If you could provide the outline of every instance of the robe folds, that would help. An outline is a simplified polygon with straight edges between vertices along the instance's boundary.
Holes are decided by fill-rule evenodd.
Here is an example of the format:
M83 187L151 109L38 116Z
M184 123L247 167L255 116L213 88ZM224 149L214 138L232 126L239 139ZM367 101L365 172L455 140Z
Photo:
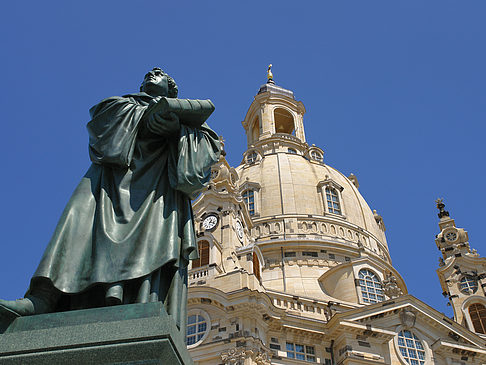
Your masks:
M219 160L220 146L218 136L204 123L198 130L182 124L176 129L160 116L144 113L155 100L149 95L142 92L121 97L113 97L105 99L90 110L91 120L87 126L89 133L89 153L92 164L74 192L65 209L31 282L31 289L39 281L48 281L63 294L79 295L117 283L136 284L136 292L128 302L148 301L140 297L139 289L148 279L149 294L155 290L152 286L184 286L184 273L190 258L197 258L197 250L191 204L191 199L209 182L211 165ZM179 284L173 284L173 277L178 277Z

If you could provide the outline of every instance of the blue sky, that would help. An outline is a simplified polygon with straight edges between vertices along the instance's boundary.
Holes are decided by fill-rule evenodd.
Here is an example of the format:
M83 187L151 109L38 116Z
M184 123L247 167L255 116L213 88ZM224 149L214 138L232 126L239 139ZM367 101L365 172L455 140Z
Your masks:
M469 231L470 245L486 256L482 232L484 206L485 159L484 146L485 127L486 1L384 1L325 1L309 2L240 2L214 1L206 2L118 1L46 2L28 1L3 3L0 18L1 50L0 77L3 142L0 146L3 169L0 185L3 207L1 211L0 298L14 299L22 296L70 195L89 166L86 128L89 108L105 97L137 91L144 73L155 65L163 68L177 80L182 98L211 98L216 106L210 125L225 137L229 163L237 166L247 145L241 122L260 85L265 82L266 66L272 62L276 84L291 89L307 109L304 121L308 142L325 149L325 162L348 175L351 171L358 177L362 196L383 216L393 262L406 281L411 294L451 316L435 273L439 255L433 238L438 232L435 198L442 197L457 225Z

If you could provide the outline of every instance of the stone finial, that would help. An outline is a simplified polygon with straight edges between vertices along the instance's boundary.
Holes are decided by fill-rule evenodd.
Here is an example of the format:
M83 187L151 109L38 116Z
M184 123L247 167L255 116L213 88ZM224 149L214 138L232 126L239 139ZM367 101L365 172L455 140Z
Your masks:
M386 230L382 216L378 214L376 210L373 210L373 213L375 220L379 227L382 231L386 231Z
M357 188L359 189L359 183L357 178L352 172L348 177L348 178L356 187Z
M438 198L436 201L437 207L439 210L438 216L440 219L444 217L449 217L449 212L444 209L445 207L445 203L444 205L443 200L442 198Z
M272 66L272 64L269 64L267 71L267 83L274 84L273 78L273 74L271 70Z

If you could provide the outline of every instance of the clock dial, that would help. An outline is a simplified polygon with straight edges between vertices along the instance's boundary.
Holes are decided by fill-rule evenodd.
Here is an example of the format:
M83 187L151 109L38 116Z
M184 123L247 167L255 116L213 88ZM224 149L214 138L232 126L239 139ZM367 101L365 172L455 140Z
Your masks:
M455 241L457 237L457 234L454 232L448 232L446 235L446 239L449 241Z
M206 230L210 230L217 226L218 221L218 217L215 215L208 215L203 221L202 223L202 227Z
M241 242L243 240L244 232L242 224L240 221L241 220L236 220L235 229L238 237Z

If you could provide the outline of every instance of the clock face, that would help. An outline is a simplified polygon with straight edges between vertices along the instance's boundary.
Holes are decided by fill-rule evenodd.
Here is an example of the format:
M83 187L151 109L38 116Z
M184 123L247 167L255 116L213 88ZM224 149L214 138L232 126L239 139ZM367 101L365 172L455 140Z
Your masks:
M240 241L242 241L243 240L244 232L242 224L240 221L241 220L236 220L235 227L237 235Z
M206 230L210 230L216 227L216 226L218 222L218 216L214 215L209 215L203 220L202 225L202 227Z
M457 234L454 232L448 232L446 235L446 239L449 241L455 241L457 237Z

